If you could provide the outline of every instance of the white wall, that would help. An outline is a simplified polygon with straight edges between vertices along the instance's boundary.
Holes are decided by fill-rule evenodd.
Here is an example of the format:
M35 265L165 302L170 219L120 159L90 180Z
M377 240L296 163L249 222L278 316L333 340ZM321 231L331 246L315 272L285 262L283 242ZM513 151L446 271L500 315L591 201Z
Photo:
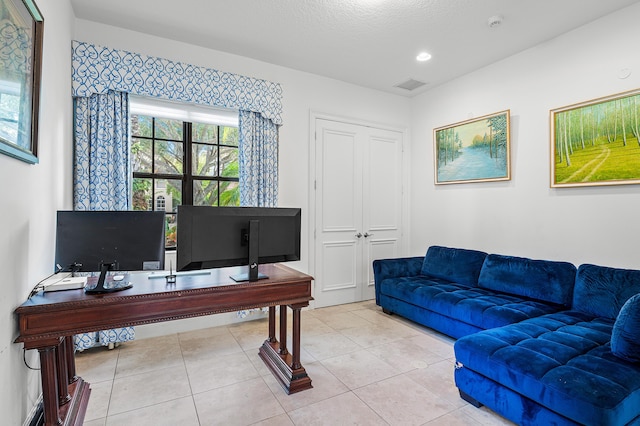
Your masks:
M82 20L76 20L74 39L91 43L216 69L280 83L283 88L283 124L279 133L279 205L283 207L301 207L303 211L302 222L301 261L289 265L308 273L310 268L309 251L309 211L310 201L309 184L310 110L334 115L408 128L410 117L410 99L384 93L294 70L230 54ZM234 313L136 327L136 337L142 338L238 321Z
M640 185L550 189L550 142L549 111L556 108L640 87L640 55L635 54L640 34L637 18L640 14L639 3L555 39L429 91L413 100L412 113L411 221L412 231L411 254L423 254L428 246L433 244L480 249L488 252L571 261L576 264L591 263L620 267L638 268L637 240L640 236ZM433 128L506 109L511 109L512 181L434 186ZM618 77L619 69L631 68L632 74L624 80Z
M82 20L77 20L75 39L86 42L216 69L280 83L283 88L283 125L280 130L279 143L279 205L285 207L301 207L303 211L303 229L308 229L309 183L309 115L311 110L407 128L409 127L410 100L399 96L376 91L234 55ZM309 236L303 234L301 260L292 265L306 272L309 267Z
M0 239L0 270L2 274L0 305L0 411L3 424L18 425L23 422L39 397L40 391L40 372L28 370L23 363L22 345L12 343L18 333L18 326L14 313L15 308L23 303L34 284L53 272L54 256L55 210L72 207L71 172L72 153L70 65L70 42L73 31L73 14L68 0L38 0L37 4L44 18L44 37L38 157L40 161L38 165L30 165L0 154L0 188L2 235ZM39 367L37 352L29 350L26 359L32 366Z

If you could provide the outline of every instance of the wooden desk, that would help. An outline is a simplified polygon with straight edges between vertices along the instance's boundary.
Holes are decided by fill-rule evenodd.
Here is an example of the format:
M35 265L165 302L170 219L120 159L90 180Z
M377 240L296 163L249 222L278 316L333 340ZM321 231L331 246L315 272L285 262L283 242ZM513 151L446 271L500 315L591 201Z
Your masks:
M163 278L149 279L146 274L131 274L130 278L133 288L119 292L100 295L86 295L82 289L36 294L15 310L19 318L20 333L15 342L23 342L25 349L37 349L40 355L45 421L45 425L82 425L90 393L89 384L75 374L73 334L180 319L204 315L269 306L268 338L259 350L259 355L287 392L292 393L311 388L311 381L300 362L300 312L311 301L311 277L280 264L260 265L260 271L270 278L254 282L235 283L228 276L241 272L240 268L211 269L211 275L179 276L175 284L167 284ZM293 310L292 339L291 354L287 349L287 306ZM280 306L280 337L276 339L276 306Z

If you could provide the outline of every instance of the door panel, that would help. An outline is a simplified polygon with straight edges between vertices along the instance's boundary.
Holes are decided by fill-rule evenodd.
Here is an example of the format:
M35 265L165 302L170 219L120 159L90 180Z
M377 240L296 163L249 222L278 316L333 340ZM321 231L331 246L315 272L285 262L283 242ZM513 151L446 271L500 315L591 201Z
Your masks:
M402 215L402 134L398 132L388 131L380 129L368 128L366 161L363 165L363 226L365 238L365 248L362 276L362 299L367 300L375 297L375 291L372 264L375 259L398 257L400 253L400 243L402 227L401 221Z
M354 241L336 241L334 242L328 242L323 245L322 261L323 260L320 285L316 285L316 290L320 289L322 296L321 301L323 306L327 306L358 301L360 296L360 289L357 282L358 273L357 266L361 261L361 257L358 253L360 250L359 244ZM350 262L349 259L355 259Z
M374 239L372 236L367 245L367 253L366 258L370 260L365 264L366 270L366 285L363 289L363 300L367 300L375 298L375 286L373 270L373 260L380 259L394 258L399 257L400 251L400 242L396 239Z
M329 120L316 119L315 162L315 306L320 307L371 299L375 295L373 283L372 263L373 259L398 256L400 245L402 196L401 179L402 133Z
M396 138L389 137L385 138L378 134L371 135L369 139L369 150L368 161L365 165L365 186L368 190L363 201L364 205L370 207L364 212L368 219L368 228L372 230L399 230L400 224L401 200L399 196L401 192L401 178L400 174L401 148L397 133L390 135Z
M322 210L322 232L334 232L347 231L355 233L356 227L360 226L361 204L361 197L357 197L357 188L360 184L361 177L356 176L356 169L360 161L358 157L356 134L346 131L339 131L335 129L323 129L321 148L321 178L316 181L321 186L317 189L321 195L320 205Z

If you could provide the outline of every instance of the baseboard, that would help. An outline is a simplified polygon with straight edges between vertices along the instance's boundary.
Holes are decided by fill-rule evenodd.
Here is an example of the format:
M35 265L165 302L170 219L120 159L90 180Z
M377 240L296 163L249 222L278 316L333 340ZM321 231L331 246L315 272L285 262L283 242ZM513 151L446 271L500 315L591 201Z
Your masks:
M35 405L31 410L24 423L23 422L23 426L40 426L44 424L44 415L43 400L42 395L40 395Z

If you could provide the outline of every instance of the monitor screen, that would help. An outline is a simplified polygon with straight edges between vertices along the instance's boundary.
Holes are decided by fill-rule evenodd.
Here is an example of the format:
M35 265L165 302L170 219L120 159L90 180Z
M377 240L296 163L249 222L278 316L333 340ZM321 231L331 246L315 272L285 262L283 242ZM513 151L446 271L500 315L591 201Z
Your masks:
M57 267L64 271L93 272L101 271L101 281L104 281L105 270L120 271L159 270L164 268L165 228L165 216L163 211L58 211L55 262Z
M177 219L178 223L177 271L256 264L273 263L300 260L301 210L296 208L230 207L182 206L178 207ZM251 251L258 257L250 262ZM249 250L253 246L254 250Z

